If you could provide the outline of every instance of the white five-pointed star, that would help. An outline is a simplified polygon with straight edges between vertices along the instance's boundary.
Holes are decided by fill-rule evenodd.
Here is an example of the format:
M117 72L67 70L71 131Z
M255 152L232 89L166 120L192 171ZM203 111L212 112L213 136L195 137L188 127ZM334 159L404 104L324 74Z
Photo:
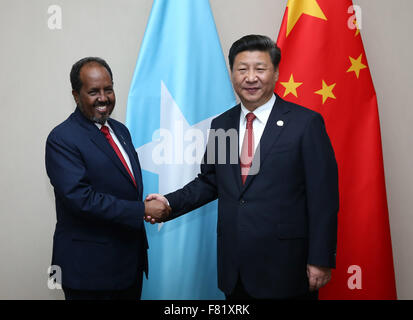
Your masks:
M215 116L206 119L192 126L189 125L178 106L171 95L165 84L161 82L160 128L156 133L154 133L152 141L136 149L140 160L141 168L159 175L159 194L165 194L174 191L182 187L193 179L200 171L200 165L206 146L209 128L212 120ZM158 230L159 232L163 224L159 224Z

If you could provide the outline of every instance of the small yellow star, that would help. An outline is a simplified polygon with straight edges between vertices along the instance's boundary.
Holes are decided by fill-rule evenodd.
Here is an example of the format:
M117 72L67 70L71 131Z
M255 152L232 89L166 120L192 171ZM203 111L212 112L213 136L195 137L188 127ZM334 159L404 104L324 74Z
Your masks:
M360 34L360 30L358 26L357 20L355 18L354 22L354 26L355 24L356 30L355 37L359 35Z
M347 71L347 72L351 72L354 71L356 75L357 78L359 78L360 70L367 68L368 67L361 62L362 58L362 54L360 54L360 56L356 59L355 59L350 56L349 58L352 65L350 67Z
M333 84L328 86L325 82L326 81L322 80L322 89L319 90L314 93L321 95L323 100L322 103L324 104L327 99L330 98L336 99L336 98L332 91L334 88L336 84L336 83Z
M327 19L316 0L288 0L287 6L288 8L287 36L287 37L294 27L299 19L304 14L325 20Z
M283 97L284 97L291 93L292 94L296 97L298 97L297 95L297 91L296 89L304 83L302 82L295 82L293 76L293 74L292 73L288 82L280 82L281 85L285 87L285 89L286 89Z

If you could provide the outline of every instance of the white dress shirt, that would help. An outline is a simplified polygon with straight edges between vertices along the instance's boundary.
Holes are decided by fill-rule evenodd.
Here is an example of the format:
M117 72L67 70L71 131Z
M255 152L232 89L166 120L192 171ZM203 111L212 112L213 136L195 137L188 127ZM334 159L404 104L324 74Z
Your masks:
M256 117L253 122L254 142L254 153L259 143L265 127L273 107L277 96L273 95L269 101L263 105L255 109L253 112ZM240 121L239 130L239 154L241 154L242 145L246 129L246 122L247 124L246 115L251 112L241 103Z
M105 122L105 124L103 124L109 128L109 132L111 135L114 141L118 147L128 166L133 176L135 177L134 174L128 155L117 138L116 135L108 123L109 122ZM95 122L95 124L99 129L100 130L102 126L101 124ZM105 138L106 140L106 137Z

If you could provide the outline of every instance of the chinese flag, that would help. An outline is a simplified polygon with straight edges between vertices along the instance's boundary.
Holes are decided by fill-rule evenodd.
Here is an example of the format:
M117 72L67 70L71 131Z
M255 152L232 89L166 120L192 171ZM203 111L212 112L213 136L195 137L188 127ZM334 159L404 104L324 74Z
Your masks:
M279 78L275 91L286 100L305 106L322 114L326 124L326 128L334 148L339 170L340 209L338 217L337 268L333 270L332 279L329 284L320 290L320 299L397 299L396 293L383 164L379 119L376 95L362 41L356 12L351 0L289 0L286 9L277 42L282 52Z

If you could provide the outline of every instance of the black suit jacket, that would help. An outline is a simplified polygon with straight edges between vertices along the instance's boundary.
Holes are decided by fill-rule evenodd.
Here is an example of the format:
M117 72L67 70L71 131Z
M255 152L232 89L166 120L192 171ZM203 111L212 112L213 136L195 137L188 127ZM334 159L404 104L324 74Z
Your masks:
M248 293L257 298L283 298L302 295L308 292L307 264L328 267L335 267L337 216L339 206L337 165L332 147L321 115L308 109L285 101L278 96L270 115L253 160L253 166L259 168L257 174L248 176L245 185L242 185L239 161L231 164L230 139L226 139L222 148L216 136L210 135L207 149L199 176L181 189L166 196L173 210L172 219L218 198L217 252L218 268L218 286L226 294L231 293L235 285L239 274ZM239 130L240 104L212 120L211 129ZM226 153L226 161L221 157L223 152ZM235 147L237 160L239 150Z
M139 161L128 130L124 125L113 119L107 120L129 157L137 185L136 189L126 170L113 149L95 124L84 117L80 110L76 110L67 120L52 130L48 137L46 145L46 169L55 193L57 221L54 237L52 263L62 269L62 285L73 289L90 290L117 290L126 288L132 285L143 270L147 270L147 241L143 224L144 206L142 199L143 186Z

